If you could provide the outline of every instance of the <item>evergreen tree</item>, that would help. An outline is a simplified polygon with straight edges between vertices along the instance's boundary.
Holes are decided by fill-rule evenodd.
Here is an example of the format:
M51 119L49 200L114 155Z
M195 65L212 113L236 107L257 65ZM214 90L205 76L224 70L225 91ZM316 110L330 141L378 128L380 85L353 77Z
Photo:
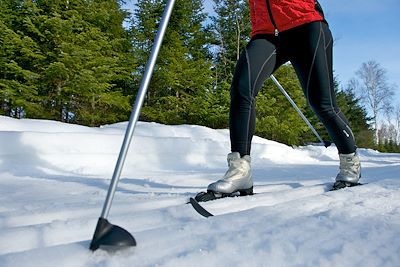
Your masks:
M131 76L130 71L134 64L129 41L126 31L122 28L122 24L127 15L120 7L118 1L78 1L58 0L50 1L42 0L32 1L24 0L15 5L15 1L1 2L16 15L10 20L11 29L22 37L12 39L14 60L7 59L8 65L17 63L24 71L13 69L14 77L8 75L4 84L15 84L16 78L19 83L17 91L24 92L23 88L28 88L29 94L36 97L30 97L24 94L25 101L32 101L38 107L36 112L26 103L20 102L16 105L24 110L26 117L39 117L73 122L90 125L113 122L126 118L130 109L129 97L122 93L131 85ZM6 34L13 34L9 29ZM13 99L17 98L14 90ZM8 102L17 102L13 100Z
M196 0L194 1L177 1L172 14L157 61L156 67L149 88L144 106L142 110L142 119L167 123L189 123L206 124L208 119L206 114L207 100L207 93L211 85L211 64L208 55L208 34L206 29L202 24L206 16L202 11L202 1ZM138 84L140 80L155 37L166 1L148 0L140 0L137 4L137 8L132 25L133 43L134 49L140 60L141 64L136 73Z
M215 77L217 86L221 86L223 88L229 87L230 81L233 75L235 66L241 52L250 39L251 26L250 22L249 13L248 1L220 0L214 0L216 16L211 18L212 21L211 28L214 34L213 43L214 43L215 59Z
M122 26L123 21L127 15L120 8L117 1L102 1L57 1L50 2L46 1L38 2L38 6L47 14L52 16L41 25L50 30L49 39L54 41L53 47L49 49L50 55L54 53L54 60L49 56L51 62L45 70L43 92L50 98L45 102L54 115L68 121L71 115L74 122L90 125L114 122L127 118L127 114L130 109L129 100L122 92L129 85L130 75L130 69L134 67L127 36Z
M24 9L24 1L4 0L0 2L0 114L21 118L28 114L32 116L40 115L41 107L38 102L37 90L38 91L37 81L39 77L38 69L44 56L41 52L38 44L31 36L23 34L24 25L29 25L29 19L25 19L23 15Z

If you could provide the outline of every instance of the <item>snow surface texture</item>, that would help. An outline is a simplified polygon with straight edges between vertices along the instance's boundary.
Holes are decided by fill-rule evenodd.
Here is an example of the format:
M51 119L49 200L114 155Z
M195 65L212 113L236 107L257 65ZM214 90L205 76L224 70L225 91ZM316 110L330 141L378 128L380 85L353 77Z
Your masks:
M379 153L373 150L359 149L363 170L362 186L331 192L327 192L337 172L338 160L336 147L307 146L295 148L256 137L253 141L252 160L256 195L204 203L205 207L218 216L206 219L197 214L187 202L188 198L205 189L209 183L221 177L226 170L226 155L230 148L228 131L188 125L172 126L138 122L135 134L108 219L132 233L138 243L137 247L113 253L99 250L93 253L88 248L103 205L127 123L121 123L94 128L41 120L17 120L0 116L0 267L49 266L67 267L82 266L323 266L400 266L400 155Z

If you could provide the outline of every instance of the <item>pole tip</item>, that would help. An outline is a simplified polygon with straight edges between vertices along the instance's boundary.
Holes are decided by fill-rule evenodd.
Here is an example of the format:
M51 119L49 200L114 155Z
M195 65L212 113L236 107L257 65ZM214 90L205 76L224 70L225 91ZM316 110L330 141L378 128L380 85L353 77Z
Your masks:
M136 246L136 241L130 233L124 229L116 225L114 225L108 222L107 219L100 217L98 221L94 235L90 245L90 250L94 251L100 248L106 250L118 250L134 246Z

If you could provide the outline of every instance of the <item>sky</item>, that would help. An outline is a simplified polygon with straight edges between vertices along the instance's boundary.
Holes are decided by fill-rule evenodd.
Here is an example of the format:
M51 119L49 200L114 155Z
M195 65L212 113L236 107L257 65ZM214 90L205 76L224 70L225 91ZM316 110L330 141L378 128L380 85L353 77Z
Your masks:
M392 84L397 85L396 94L393 105L400 105L400 22L398 19L400 15L400 1L398 0L330 0L319 0L324 10L326 18L329 23L335 41L334 48L334 70L342 87L346 85L351 78L356 77L355 73L361 67L362 63L373 60L379 63L387 72L388 84ZM213 12L213 0L204 0L205 10L209 14ZM136 0L130 0L126 5L127 8L132 8Z
M326 17L328 21L335 40L334 51L334 69L342 85L346 84L348 80L355 76L355 72L359 69L362 63L371 60L377 61L387 72L388 84L397 84L396 95L397 104L400 104L400 47L400 23L399 19L400 9L400 0L381 0L377 1L369 0L354 0L350 1L340 0L319 0L324 9Z

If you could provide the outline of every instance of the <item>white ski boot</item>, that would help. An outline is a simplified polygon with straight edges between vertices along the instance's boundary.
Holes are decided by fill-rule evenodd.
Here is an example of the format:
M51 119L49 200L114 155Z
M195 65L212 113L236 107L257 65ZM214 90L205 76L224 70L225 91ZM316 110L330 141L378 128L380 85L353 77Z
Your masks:
M358 182L361 177L361 166L359 158L356 152L348 154L339 154L340 163L339 172L336 177L336 181L333 186L334 190L357 185L361 185Z
M228 154L227 159L229 168L222 179L210 184L208 187L207 192L201 192L196 195L195 200L201 202L213 200L226 197L236 196L239 192L240 196L253 195L253 185L251 171L251 157L247 155L243 157L240 157L240 153L236 152L231 152L233 153Z
M227 155L227 159L229 168L222 179L210 184L208 187L208 191L212 191L216 194L220 193L223 194L231 194L236 192L240 192L243 195L253 194L253 185L251 171L251 157L247 155L241 158L239 152L233 152Z

